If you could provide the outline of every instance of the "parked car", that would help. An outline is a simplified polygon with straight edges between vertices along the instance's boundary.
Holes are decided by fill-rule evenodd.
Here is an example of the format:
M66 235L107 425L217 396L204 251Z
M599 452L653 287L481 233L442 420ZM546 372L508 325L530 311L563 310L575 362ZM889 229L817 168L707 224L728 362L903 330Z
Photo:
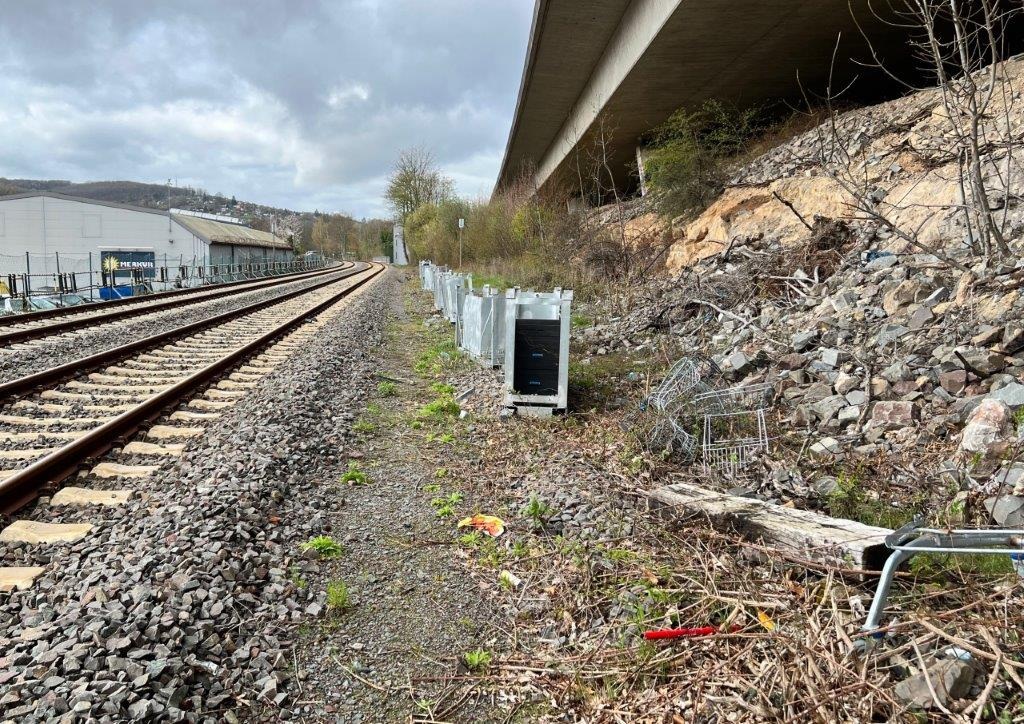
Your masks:
M67 307L93 303L90 300L76 293L66 293L61 296L55 296L41 297L59 307Z
M50 309L54 309L59 306L48 299L41 297L12 297L8 296L0 298L0 314L8 315Z

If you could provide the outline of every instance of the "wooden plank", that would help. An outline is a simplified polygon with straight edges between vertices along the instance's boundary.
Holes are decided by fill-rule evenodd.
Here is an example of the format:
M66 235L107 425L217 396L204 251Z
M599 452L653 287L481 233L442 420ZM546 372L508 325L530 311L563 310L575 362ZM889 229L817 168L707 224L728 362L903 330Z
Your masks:
M704 517L717 527L728 527L753 540L758 540L796 556L832 565L879 570L890 552L883 542L891 530L744 497L731 495L684 483L678 483L647 492L652 508L664 513Z

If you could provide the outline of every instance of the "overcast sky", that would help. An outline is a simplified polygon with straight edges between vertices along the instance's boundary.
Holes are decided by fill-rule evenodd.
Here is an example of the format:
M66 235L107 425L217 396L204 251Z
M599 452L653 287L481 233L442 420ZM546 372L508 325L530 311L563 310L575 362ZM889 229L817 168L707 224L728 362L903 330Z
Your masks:
M380 194L398 150L415 145L428 147L465 196L487 196L494 182L510 126L527 42L534 0L113 0L84 2L61 0L3 0L0 18L0 176L12 178L58 178L76 181L121 179L163 183L167 178L242 199L303 210L347 211L358 217L386 214Z

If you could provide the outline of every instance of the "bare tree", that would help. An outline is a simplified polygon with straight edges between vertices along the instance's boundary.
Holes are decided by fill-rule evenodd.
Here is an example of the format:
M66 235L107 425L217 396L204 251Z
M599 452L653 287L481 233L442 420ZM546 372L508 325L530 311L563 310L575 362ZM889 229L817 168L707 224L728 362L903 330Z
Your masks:
M404 220L411 213L425 203L437 204L454 196L454 181L439 172L432 154L427 150L420 148L410 148L401 152L390 177L385 195L386 199L399 220Z

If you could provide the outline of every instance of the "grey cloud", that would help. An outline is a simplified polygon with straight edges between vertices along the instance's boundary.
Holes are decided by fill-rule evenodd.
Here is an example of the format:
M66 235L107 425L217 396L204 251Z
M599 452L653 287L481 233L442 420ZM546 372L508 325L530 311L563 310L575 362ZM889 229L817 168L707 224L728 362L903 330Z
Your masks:
M417 144L432 149L442 166L449 167L465 193L478 194L481 177L495 174L511 119L532 8L531 0L300 0L140 2L130 0L71 4L62 0L6 0L0 34L0 176L59 176L76 180L104 178L188 178L198 185L259 201L303 208L343 208L359 216L383 213L379 196L388 170L399 149Z

